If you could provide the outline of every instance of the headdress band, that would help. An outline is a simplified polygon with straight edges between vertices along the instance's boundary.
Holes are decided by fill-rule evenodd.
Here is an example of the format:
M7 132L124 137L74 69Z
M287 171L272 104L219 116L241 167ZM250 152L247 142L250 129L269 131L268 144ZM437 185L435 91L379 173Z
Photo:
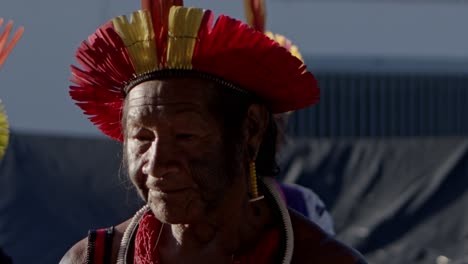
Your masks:
M221 78L211 74L204 72L194 70L176 69L165 69L163 70L155 71L143 74L132 80L125 85L124 90L125 94L128 94L133 88L139 84L147 81L171 78L197 78L214 82L214 83L219 84L227 88L228 88L245 95L252 96L254 95L236 85Z

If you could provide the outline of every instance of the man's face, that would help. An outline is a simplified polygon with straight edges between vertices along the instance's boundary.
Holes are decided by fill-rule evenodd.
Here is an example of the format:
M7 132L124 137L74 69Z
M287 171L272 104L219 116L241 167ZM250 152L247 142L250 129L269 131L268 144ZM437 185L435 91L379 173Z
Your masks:
M135 86L127 96L124 122L125 130L125 139L124 150L130 177L143 199L148 202L153 212L159 220L172 224L189 223L198 219L214 208L218 206L225 192L231 185L234 176L238 175L240 159L239 151L227 149L221 127L208 106L208 101L212 97L213 89L217 89L213 84L207 81L192 79L172 79L161 81L149 81Z

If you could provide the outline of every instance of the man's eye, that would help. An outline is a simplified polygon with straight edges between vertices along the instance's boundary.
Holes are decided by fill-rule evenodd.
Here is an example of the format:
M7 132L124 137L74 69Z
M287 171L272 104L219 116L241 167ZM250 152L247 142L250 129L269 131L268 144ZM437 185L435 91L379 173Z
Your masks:
M139 133L135 135L134 134L133 138L138 141L144 142L151 141L154 139L154 135L153 135L150 133Z
M144 142L148 141L151 141L152 139L151 137L145 136L136 136L138 137L134 137L139 141L143 141L141 142L146 141Z

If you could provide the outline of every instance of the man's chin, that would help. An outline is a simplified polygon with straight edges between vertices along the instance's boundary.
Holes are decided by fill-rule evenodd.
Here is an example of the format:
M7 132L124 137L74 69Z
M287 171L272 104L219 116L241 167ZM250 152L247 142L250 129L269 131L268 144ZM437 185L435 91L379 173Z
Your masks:
M192 223L196 221L195 217L188 212L187 210L183 210L172 208L170 209L160 205L158 206L152 203L149 203L151 211L160 222L167 224L173 224L171 225L180 224L188 224Z

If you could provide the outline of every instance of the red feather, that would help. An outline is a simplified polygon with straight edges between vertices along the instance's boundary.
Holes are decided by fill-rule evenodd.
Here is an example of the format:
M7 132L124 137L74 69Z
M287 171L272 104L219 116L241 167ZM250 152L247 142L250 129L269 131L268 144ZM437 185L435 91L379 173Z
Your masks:
M2 33L0 35L0 69L4 63L6 59L13 49L22 36L24 32L24 28L22 27L18 28L18 29L14 34L7 46L7 42L13 27L13 21L9 21L6 26ZM0 28L3 24L3 18L0 18Z
M241 22L226 16L220 16L212 28L207 24L202 27L199 34L199 41L196 45L193 57L193 69L216 75L236 84L263 99L273 113L278 113L300 109L318 101L319 97L318 83L313 75L306 71L305 65L298 59L291 55L288 51L266 36L262 32L256 31Z
M74 66L71 67L72 75L72 81L75 85L70 87L70 94L73 99L77 101L77 104L99 129L112 138L122 141L121 120L121 113L125 96L122 89L126 82L135 76L135 70L133 66L129 55L121 38L115 31L111 21L101 27L86 41L81 44L76 53L76 57L81 69Z

